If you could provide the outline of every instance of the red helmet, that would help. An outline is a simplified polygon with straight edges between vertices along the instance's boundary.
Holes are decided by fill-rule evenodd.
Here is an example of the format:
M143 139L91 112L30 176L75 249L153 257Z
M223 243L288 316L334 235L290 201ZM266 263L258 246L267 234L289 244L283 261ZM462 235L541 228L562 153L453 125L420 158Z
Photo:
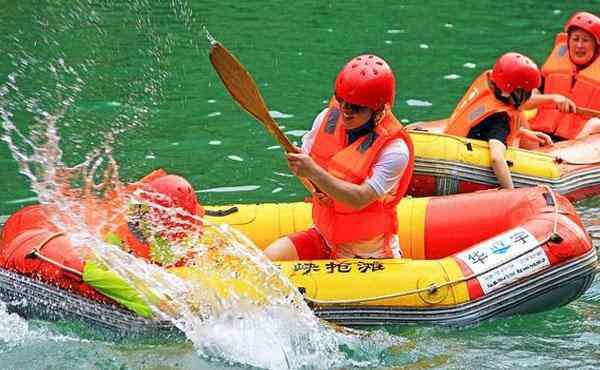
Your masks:
M175 207L180 208L193 215L197 215L201 213L201 209L195 193L190 183L182 177L175 175L165 175L150 181L147 184L149 191L158 193L164 196L159 199L152 199L158 204L164 207Z
M596 45L600 48L600 17L588 12L578 12L573 15L565 24L564 29L565 32L569 32L572 27L576 27L588 32L593 35L596 41Z
M202 229L202 222L193 216L203 217L204 211L198 201L195 193L188 181L181 177L176 175L165 175L152 180L144 184L141 199L149 202L149 209L148 220L161 229L160 234L171 240L175 240L185 237L185 230L200 227L200 232ZM169 209L182 209L186 213L176 212L170 212Z
M340 71L335 82L335 92L336 96L351 104L365 106L375 111L381 111L387 103L391 109L393 105L395 97L395 77L390 67L382 58L369 54L365 54L357 57L349 61Z
M509 52L501 56L496 62L492 72L491 79L496 85L500 89L505 92L511 93L518 88L522 88L526 91L530 91L540 86L541 82L541 74L536 64L529 58L521 54L513 52Z

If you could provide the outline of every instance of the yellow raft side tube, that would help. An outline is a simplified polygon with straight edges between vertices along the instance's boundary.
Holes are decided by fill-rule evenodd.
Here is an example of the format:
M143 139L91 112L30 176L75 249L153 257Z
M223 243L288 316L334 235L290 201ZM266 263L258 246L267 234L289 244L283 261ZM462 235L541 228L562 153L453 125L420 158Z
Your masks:
M398 207L399 227L398 233L405 258L384 260L344 260L280 262L276 263L295 286L303 289L308 300L321 305L364 305L412 307L419 307L435 305L453 305L468 302L469 298L466 283L461 282L465 275L453 258L430 261L424 260L424 234L426 210L430 198L404 198ZM206 217L211 223L227 223L243 233L263 249L279 237L309 228L312 224L310 203L292 203L244 205L236 205L239 211L223 217ZM427 290L432 285L438 285L454 281L432 293ZM208 210L224 209L228 207L213 207L207 206Z
M409 131L414 144L416 157L422 159L450 161L458 161L470 165L482 167L491 167L488 142L435 133L427 132ZM531 176L546 178L552 180L558 180L560 177L560 170L553 156L547 154L535 152L509 147L506 153L506 159L512 163L511 172Z
M295 286L303 292L307 300L322 306L333 305L353 305L407 307L448 306L469 302L469 296L466 283L460 281L465 277L454 258L446 258L435 261L404 259L371 260L350 259L346 260L281 262L276 264ZM432 285L440 286L445 283L449 283L433 291L429 290Z

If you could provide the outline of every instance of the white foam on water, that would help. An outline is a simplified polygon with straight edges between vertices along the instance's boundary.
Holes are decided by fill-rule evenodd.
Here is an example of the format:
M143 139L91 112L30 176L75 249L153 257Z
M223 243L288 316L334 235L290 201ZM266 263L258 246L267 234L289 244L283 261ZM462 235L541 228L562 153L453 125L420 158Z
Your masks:
M429 45L425 44L421 44L420 43L419 48L424 49L428 49L429 47Z
M258 189L262 186L256 185L245 185L243 186L220 187L199 190L195 192L198 193L213 193L234 192L244 192L253 191Z
M214 112L207 114L207 117L212 117L221 116L222 114L223 113L216 111L218 112Z
M394 42L391 40L385 40L384 43L387 44L391 44Z
M273 188L272 193L277 193L283 190L283 189L282 187L278 187L274 189Z
M404 123L408 123L411 121L408 119L401 119L401 122Z
M286 131L285 134L290 136L301 137L305 135L308 131L306 130L289 130L291 131Z
M283 113L279 111L274 110L270 110L269 113L272 118L282 119L283 118L291 118L295 116L292 114Z
M175 142L171 143L171 146L178 146L181 144L178 142Z
M562 11L558 9L554 9L553 12L553 14L558 14L562 13Z
M244 159L236 155L228 155L227 158L234 161L244 161Z
M146 159L151 159L149 160L156 159L156 156L155 155L151 153L151 154L146 155L145 158Z
M410 99L405 101L408 106L421 107L427 107L432 106L432 103L428 101L424 101L415 99Z
M207 144L212 145L221 145L222 143L222 141L218 140L212 140Z
M461 76L456 74L450 74L445 76L444 75L444 79L452 80L461 78Z
M476 64L475 64L471 62L466 62L468 63L463 64L463 67L467 68L472 69L476 67Z
M56 342L89 342L88 340L79 338L56 334L44 328L31 328L29 324L26 320L15 313L9 313L5 303L0 300L0 342L11 348L25 344L30 345L33 343ZM21 302L17 304L28 304L25 302Z
M405 30L403 29L391 29L386 31L388 32L386 33L391 34L396 34L405 33Z
M446 23L444 26L447 28L453 28L454 26L454 25L450 23Z
M209 99L208 98L207 103L212 103L210 104L215 103L216 103L216 100L214 99Z
M273 145L275 146L271 146L267 147L267 150L272 150L279 149L282 147L278 145Z

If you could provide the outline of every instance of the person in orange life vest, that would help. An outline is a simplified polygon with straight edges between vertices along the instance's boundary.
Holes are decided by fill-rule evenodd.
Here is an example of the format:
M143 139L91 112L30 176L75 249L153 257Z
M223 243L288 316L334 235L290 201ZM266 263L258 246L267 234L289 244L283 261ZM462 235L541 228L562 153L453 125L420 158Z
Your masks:
M554 48L542 68L543 86L540 90L541 94L534 95L524 107L525 109L538 108L537 116L530 122L530 127L553 135L558 140L583 138L591 134L600 132L600 120L575 113L576 107L581 107L596 110L600 109L600 46L600 17L586 12L578 12L567 21L564 28L564 32L557 35ZM536 146L528 145L528 149Z
M445 133L469 138L483 140L488 142L492 167L502 188L513 189L512 178L505 157L507 146L518 146L520 137L525 137L543 144L551 144L553 140L546 134L521 127L520 122L525 121L519 108L531 95L531 91L541 83L541 75L536 64L526 56L512 52L503 55L496 61L493 70L483 72L472 84L457 106L449 119Z
M387 62L374 55L361 55L349 61L341 70L335 82L335 95L330 101L329 106L316 117L311 130L303 138L303 148L287 155L288 166L295 175L308 178L322 191L312 196L312 213L314 225L308 230L292 234L275 241L264 251L271 260L296 260L340 258L389 258L401 256L397 235L396 206L405 193L412 175L414 158L412 141L391 111L395 96L395 77Z
M188 235L200 235L203 225L200 219L205 213L198 201L196 195L188 181L178 175L168 175L162 171L158 172L133 185L135 189L132 193L127 214L120 226L116 230L107 232L104 237L109 243L117 245L135 255L161 265L168 266L182 263L190 255L193 244Z

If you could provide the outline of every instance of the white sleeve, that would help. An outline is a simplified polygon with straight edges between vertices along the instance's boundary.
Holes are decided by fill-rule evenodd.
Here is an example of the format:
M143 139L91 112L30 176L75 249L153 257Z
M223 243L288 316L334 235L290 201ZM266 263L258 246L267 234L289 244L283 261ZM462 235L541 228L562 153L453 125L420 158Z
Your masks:
M382 197L394 188L398 183L401 178L408 163L409 157L409 151L405 142L401 139L395 139L383 148L378 158L373 167L373 171L371 176L364 181L370 185L377 194Z
M311 130L305 134L302 138L302 149L305 153L309 153L315 140L317 134L328 109L326 108L320 112L314 120Z

